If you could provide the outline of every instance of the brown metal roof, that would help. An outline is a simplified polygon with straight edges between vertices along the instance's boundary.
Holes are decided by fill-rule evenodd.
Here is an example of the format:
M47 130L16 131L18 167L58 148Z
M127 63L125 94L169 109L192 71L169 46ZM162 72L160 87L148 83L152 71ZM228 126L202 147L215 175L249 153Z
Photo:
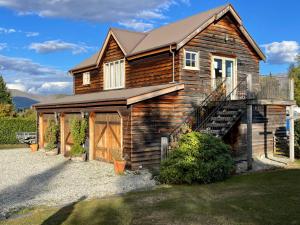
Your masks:
M166 84L154 86L151 86L135 88L125 89L111 90L99 92L86 94L79 94L65 97L49 101L42 102L33 106L36 108L41 108L49 106L53 106L54 109L55 106L75 104L84 104L101 102L105 102L120 101L124 100L125 104L129 105L139 101L141 101L158 96L180 90L184 89L184 85L176 83L169 83L171 84Z
M191 38L195 32L200 32L206 27L207 23L211 21L211 19L217 19L225 13L229 11L235 14L235 16L239 22L241 23L240 18L230 4L218 7L205 12L200 13L182 20L166 25L145 33L129 31L121 29L115 28L111 28L107 38L108 39L109 35L113 35L123 51L125 56L132 56L141 53L153 50L173 44L177 44L177 47L181 47L184 40L190 37ZM90 58L84 61L71 70L72 71L79 69L88 67L92 65L97 67L97 62L99 62L99 57L101 57L101 52L104 51L105 43L100 52L97 53ZM248 34L245 30L245 28L240 24L241 30L247 37L247 38L261 57L265 61L265 57L262 52L252 38Z

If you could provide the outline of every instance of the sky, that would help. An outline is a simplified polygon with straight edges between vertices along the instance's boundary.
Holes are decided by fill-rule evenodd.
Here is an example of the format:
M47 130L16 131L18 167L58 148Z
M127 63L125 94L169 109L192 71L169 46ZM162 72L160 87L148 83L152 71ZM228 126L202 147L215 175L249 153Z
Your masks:
M110 0L0 0L0 72L3 76L9 88L17 89L35 94L45 95L63 93L68 94L72 93L72 78L67 71L100 49L110 27L118 27L143 32L225 4L231 3L240 15L246 28L267 56L267 61L260 64L260 74L273 74L286 73L290 64L294 62L296 56L300 51L300 33L298 16L300 7L300 0L253 0L249 1L241 0Z

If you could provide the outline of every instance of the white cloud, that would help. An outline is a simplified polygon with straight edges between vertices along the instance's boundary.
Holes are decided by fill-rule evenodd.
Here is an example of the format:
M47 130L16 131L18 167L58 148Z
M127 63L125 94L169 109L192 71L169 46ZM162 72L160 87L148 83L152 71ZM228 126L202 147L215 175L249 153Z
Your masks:
M16 33L17 31L15 29L11 28L6 28L0 27L0 34L7 34ZM1 1L0 3L1 5Z
M4 77L9 88L17 89L23 91L40 94L46 95L50 94L67 93L71 93L72 89L72 80L70 76L68 76L66 72L47 66L34 62L31 59L10 57L0 55L0 72Z
M23 92L27 91L27 89L25 85L19 82L14 82L16 83L7 83L7 88L12 89L20 90L21 91L25 91Z
M34 37L39 36L39 32L25 32L26 37Z
M291 63L295 62L296 55L300 53L300 46L298 42L294 41L283 41L281 42L274 42L267 44L262 45L265 49L265 50L267 57L267 61L272 64L284 64Z
M6 48L7 48L7 44L5 43L0 43L0 51Z
M188 5L190 0L83 0L38 0L40 1L32 0L0 0L0 6L6 7L15 10L21 15L30 15L35 14L44 17L63 18L101 22L121 22L125 24L129 22L125 22L134 19L139 21L141 20L161 19L165 18L164 13L167 10L173 5L184 4ZM141 24L136 27L140 28ZM148 29L150 25L146 25Z
M140 21L138 21L134 19L130 20L124 21L123 22L119 22L120 25L130 29L134 29L133 30L145 32L150 30L153 29L153 24L151 23L147 23Z
M29 93L40 94L40 93L45 94L61 93L65 93L68 90L70 93L69 89L70 91L72 87L72 82L66 82L55 81L51 82L46 82L38 86L35 86L31 87L28 89L27 90Z
M34 43L30 44L29 49L34 50L38 53L47 53L56 52L60 51L71 50L73 54L85 53L89 47L83 44L77 44L66 42L59 40L50 40L52 41L47 41L40 43Z

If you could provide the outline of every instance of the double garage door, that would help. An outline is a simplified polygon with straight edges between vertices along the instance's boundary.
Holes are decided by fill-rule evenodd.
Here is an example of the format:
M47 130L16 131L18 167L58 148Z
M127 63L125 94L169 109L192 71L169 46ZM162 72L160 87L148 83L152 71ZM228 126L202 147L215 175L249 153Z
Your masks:
M91 124L94 128L94 138L93 136L94 144L94 148L91 154L94 154L94 159L107 161L112 162L114 155L122 155L122 142L121 119L118 113L96 113L94 116L93 124ZM72 118L81 118L81 114L66 114L64 121L65 122L64 127L64 137L65 141L64 150L65 155L68 156L70 153L71 146L74 144L70 130L70 127Z

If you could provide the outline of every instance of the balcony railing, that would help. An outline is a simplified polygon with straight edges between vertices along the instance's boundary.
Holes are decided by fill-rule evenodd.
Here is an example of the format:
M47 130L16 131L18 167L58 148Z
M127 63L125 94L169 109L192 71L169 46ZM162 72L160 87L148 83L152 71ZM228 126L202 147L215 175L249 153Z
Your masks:
M260 99L273 100L283 100L281 101L293 100L294 86L293 80L286 76L260 76L259 79L259 85L255 91L255 97L260 100Z

